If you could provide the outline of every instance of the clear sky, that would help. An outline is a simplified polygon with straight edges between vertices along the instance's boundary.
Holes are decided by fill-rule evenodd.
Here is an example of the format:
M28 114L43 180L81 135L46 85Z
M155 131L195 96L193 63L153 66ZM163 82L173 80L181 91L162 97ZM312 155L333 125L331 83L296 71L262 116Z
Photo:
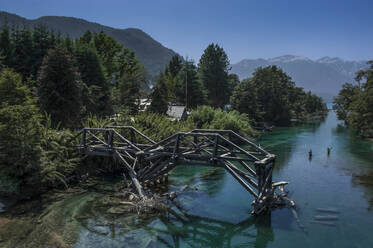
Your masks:
M69 16L81 18L116 28L126 28L131 27L140 28L165 46L172 49L182 55L198 61L203 51L210 42L218 43L226 50L232 64L246 58L267 58L290 54L304 56L314 59L324 56L339 57L349 60L362 60L373 59L373 0L224 0L115 0L1 0L0 9L32 19L47 15Z

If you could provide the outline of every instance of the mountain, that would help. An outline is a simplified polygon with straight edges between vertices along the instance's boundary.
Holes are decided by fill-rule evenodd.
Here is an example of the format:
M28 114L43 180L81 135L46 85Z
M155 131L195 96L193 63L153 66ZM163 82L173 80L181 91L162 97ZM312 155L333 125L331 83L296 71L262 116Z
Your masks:
M144 66L150 75L155 75L164 70L165 66L176 53L170 49L165 47L140 29L131 28L123 29L118 29L101 25L97 23L91 22L81 19L71 17L55 16L46 16L31 20L22 17L11 13L0 11L0 24L1 26L7 23L8 25L13 26L13 25L22 27L24 25L32 28L36 25L43 24L54 30L58 31L64 36L68 35L72 38L76 38L81 36L88 30L95 32L103 31L107 34L113 37L120 43L127 47L136 53L137 57Z
M286 55L278 57L266 59L245 59L236 64L232 64L231 73L237 74L241 79L251 77L253 72L257 68L271 65L275 65L280 67L295 81L297 86L302 87L306 90L310 90L315 93L323 97L325 100L330 101L332 97L337 94L341 87L346 82L354 82L355 73L359 70L367 67L365 61L347 61L337 58L324 57L317 60L312 60L306 57L290 55Z

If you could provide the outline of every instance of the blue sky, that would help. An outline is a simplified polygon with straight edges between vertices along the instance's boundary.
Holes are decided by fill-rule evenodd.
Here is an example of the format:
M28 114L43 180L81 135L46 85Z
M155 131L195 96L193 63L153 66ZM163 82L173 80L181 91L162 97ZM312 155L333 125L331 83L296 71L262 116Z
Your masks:
M119 0L115 1L105 0L3 0L0 4L0 10L6 11L20 15L29 19L33 19L47 15L70 16L77 17L117 28L137 27L150 34L153 38L182 55L198 61L203 51L210 42L218 43L226 50L232 64L246 58L267 58L290 54L305 56L315 60L323 56L340 57L347 60L362 60L373 59L373 0L353 0L349 1L339 0L241 0L190 0L186 1L176 0Z

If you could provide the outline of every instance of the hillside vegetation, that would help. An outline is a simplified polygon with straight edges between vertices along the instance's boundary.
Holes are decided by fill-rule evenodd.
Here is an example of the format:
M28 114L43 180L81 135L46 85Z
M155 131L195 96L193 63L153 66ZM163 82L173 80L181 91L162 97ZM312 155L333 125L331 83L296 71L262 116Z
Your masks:
M82 19L70 17L56 16L46 16L31 20L22 17L14 14L0 11L0 26L7 24L10 26L18 26L22 28L25 25L31 28L37 26L44 25L58 33L59 31L64 38L68 36L73 39L80 37L88 30L98 33L102 31L116 39L117 42L135 52L137 57L144 66L150 75L154 75L165 69L165 66L176 53L170 49L167 48L155 40L142 30L133 28L122 29L118 29L87 21Z

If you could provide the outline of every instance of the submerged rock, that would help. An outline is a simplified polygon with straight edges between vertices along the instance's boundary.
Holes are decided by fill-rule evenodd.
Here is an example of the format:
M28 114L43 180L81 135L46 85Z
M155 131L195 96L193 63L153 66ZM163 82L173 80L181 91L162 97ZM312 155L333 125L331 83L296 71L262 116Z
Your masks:
M5 205L4 204L0 202L0 213L3 212L5 212Z

